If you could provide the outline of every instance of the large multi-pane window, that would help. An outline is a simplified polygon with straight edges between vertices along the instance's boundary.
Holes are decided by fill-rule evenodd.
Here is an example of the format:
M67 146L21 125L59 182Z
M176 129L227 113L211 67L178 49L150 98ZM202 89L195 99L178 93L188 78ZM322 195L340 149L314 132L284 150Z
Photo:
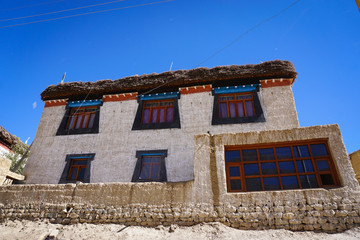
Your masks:
M229 146L225 148L225 161L227 181L227 188L229 192L263 191L270 190L304 189L309 188L327 188L339 186L339 182L337 177L336 172L329 150L325 141L316 141L307 143L298 143L276 144L256 146Z

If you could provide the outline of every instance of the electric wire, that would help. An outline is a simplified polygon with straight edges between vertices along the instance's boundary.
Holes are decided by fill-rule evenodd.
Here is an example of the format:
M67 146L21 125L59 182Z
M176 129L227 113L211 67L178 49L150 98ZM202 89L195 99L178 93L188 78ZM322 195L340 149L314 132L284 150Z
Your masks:
M36 6L45 5L46 5L58 2L64 1L66 0L55 0L57 1L52 1L48 2L40 3L39 4L27 5L19 7L4 9L0 9L0 12L7 11L15 10L20 9L32 7Z
M0 19L0 22L15 20L20 19L30 18L34 17L47 15L64 12L71 11L88 8L98 6L110 4L120 2L125 1L127 0L115 0L117 1L113 1L102 3L96 4L83 6L69 9L67 9L56 11L44 13L33 15L28 16L18 17L7 19Z
M0 29L5 28L13 27L15 26L26 25L36 23L51 21L55 20L68 18L73 17L86 15L98 13L113 11L117 10L126 9L132 8L145 6L163 3L174 1L175 0L163 0L165 1L160 1L142 4L135 5L123 7L108 9L90 12L77 14L59 17L49 19L45 19L36 21L22 23L10 25L2 26L1 25Z

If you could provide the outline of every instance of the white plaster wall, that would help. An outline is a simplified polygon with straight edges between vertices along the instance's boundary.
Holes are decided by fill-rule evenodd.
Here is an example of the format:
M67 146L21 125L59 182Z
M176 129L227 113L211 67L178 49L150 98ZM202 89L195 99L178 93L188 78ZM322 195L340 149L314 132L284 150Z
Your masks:
M57 183L65 166L65 158L67 154L94 153L96 154L91 166L91 182L130 182L137 160L135 156L137 150L154 150L167 149L169 155L165 158L168 181L173 182L186 181L194 179L194 136L208 132L212 134L244 132L280 129L287 129L299 127L292 90L290 86L284 86L263 89L258 93L265 116L266 122L237 124L211 125L213 106L213 97L211 92L207 92L183 95L179 100L179 105L181 129L131 130L138 106L137 100L133 100L117 102L104 102L100 110L99 134L87 134L60 136L55 135L65 112L65 106L51 107L45 108L42 115L28 162L25 169L25 174L27 178L27 183Z

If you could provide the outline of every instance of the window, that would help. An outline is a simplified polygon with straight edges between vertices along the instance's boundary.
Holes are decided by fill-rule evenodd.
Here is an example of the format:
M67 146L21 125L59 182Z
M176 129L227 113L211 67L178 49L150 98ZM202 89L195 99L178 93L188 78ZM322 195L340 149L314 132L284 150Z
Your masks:
M252 85L245 85L247 86L239 87L241 86L216 88L214 90L214 103L212 125L220 124L229 124L240 123L257 122L261 122L265 121L262 110L257 93L258 86Z
M66 162L65 167L61 176L59 183L75 183L79 181L87 183L91 182L90 181L90 177L91 161L94 159L95 155L94 153L90 153L86 154L71 154L67 155L65 160Z
M95 133L99 133L99 127L100 107L103 101L99 100L88 100L86 101L69 102L66 107L66 111L62 121L56 135L80 134Z
M139 106L136 114L135 119L132 130L153 129L178 128L180 128L180 122L178 106L178 93L164 93L160 94L145 95L139 97Z
M319 188L327 188L339 186L339 182L334 165L325 141L315 141L313 142L303 142L287 144L276 144L256 146L248 146L238 147L230 146L225 148L225 161L228 192L239 192L294 189Z
M137 151L136 153L137 161L132 179L132 182L142 182L157 181L162 182L167 181L166 169L165 164L165 157L167 157L167 150L154 150L152 151Z

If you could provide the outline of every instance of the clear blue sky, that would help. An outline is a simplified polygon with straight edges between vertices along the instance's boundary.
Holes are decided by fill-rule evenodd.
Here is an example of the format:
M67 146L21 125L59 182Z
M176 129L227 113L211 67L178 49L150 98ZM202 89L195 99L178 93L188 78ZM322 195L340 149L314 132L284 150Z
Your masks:
M94 81L102 79L116 79L132 75L167 71L173 61L173 70L182 69L191 69L256 25L282 10L295 1L286 0L258 0L250 1L228 0L179 0L57 20L10 27L5 26L101 10L152 3L152 0L130 0L104 5L53 14L7 21L2 20L56 11L101 3L111 0L0 0L0 88L1 112L0 125L24 141L30 136L30 143L34 138L44 105L40 98L40 94L48 85L60 83L64 71L68 73L64 82L79 81ZM360 13L354 0L301 0L285 12L252 31L214 57L200 65L204 67L238 64L254 64L274 59L289 60L293 62L298 73L298 77L293 87L300 125L307 126L338 123L341 129L345 145L349 153L360 148L359 111L360 67Z

